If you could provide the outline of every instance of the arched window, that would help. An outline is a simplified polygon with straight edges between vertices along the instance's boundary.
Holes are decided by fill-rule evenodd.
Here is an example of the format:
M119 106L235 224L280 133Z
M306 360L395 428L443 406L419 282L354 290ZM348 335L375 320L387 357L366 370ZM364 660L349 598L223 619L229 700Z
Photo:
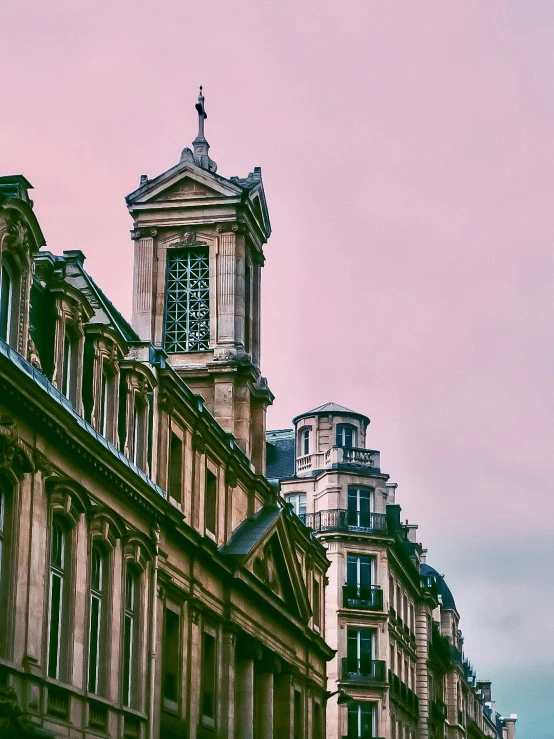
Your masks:
M206 247L199 248L173 249L168 250L167 266L166 301L164 347L168 353L191 352L203 351L209 349L210 331L209 274L209 253Z
M4 259L0 266L0 338L6 342L10 343L12 324L13 298L14 286L14 280L12 271Z
M68 563L68 535L61 520L54 516L51 529L50 554L50 564L48 641L47 675L58 680L63 677L64 668L63 659L65 657L64 650L66 646L65 639L67 632L67 596L66 598Z
M350 424L338 424L336 428L336 446L343 447L356 447L357 440L356 435L356 428Z
M139 627L139 594L140 576L129 563L126 569L125 584L124 630L123 637L123 680L122 693L124 706L135 707L136 699L137 666Z
M103 687L103 671L105 655L105 614L106 568L106 555L99 545L93 544L91 555L90 592L90 619L89 642L88 679L88 691L92 693L100 693Z

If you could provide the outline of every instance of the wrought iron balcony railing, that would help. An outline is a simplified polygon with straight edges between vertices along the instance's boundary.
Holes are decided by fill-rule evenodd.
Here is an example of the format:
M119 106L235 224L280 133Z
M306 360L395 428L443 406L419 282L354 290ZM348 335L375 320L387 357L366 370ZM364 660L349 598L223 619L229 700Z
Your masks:
M367 586L343 585L343 607L348 608L364 610L383 611L383 592L381 588L377 586Z
M386 682L386 665L385 661L379 660L342 658L342 680L347 681L368 683L377 682Z
M387 522L385 514L354 511L343 509L330 509L306 514L305 525L311 528L316 532L328 532L337 531L367 533L379 533L387 531Z
M438 700L434 700L430 702L430 720L436 723L441 723L445 721L447 717L447 708L446 704L442 701Z
M389 669L388 674L391 696L397 700L406 710L416 715L419 715L419 700L417 695L397 676L393 674Z

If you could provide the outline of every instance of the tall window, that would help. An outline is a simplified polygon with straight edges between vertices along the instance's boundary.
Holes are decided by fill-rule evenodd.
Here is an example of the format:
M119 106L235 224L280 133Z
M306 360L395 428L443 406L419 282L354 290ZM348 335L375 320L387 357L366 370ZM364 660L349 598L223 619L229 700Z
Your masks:
M348 739L370 739L374 736L375 726L375 705L366 701L352 701L348 703Z
M373 640L372 630L368 628L347 627L347 660L348 672L366 675L371 674L372 664Z
M313 707L313 724L312 735L313 739L321 739L322 735L322 715L321 706L319 702L314 702Z
M313 579L313 621L315 627L319 628L321 623L321 605L320 584L318 579L315 576Z
M178 613L166 607L164 614L164 626L162 650L162 686L164 706L173 710L177 710L178 706L179 684L180 644L180 618Z
M287 502L293 506L293 510L296 515L301 518L302 521L305 522L306 516L306 493L295 493L297 494L288 495L286 498Z
M4 566L5 545L6 527L6 496L0 484L0 606L4 606L3 601Z
M11 274L4 260L0 267L0 338L9 344L11 329L11 320L13 291L13 282Z
M300 456L308 455L310 452L310 428L305 428L301 431L300 438Z
M294 739L304 739L304 722L303 699L301 691L295 689L294 694Z
M167 273L165 330L164 347L168 353L203 351L209 349L210 329L209 283L209 254L207 248L195 248L193 249L172 249L168 252Z
M362 488L351 486L348 489L348 525L357 528L372 528L372 515L374 504L374 495L373 490L366 488Z
M182 498L182 477L183 455L183 441L177 434L172 431L170 433L168 477L168 494L176 501L181 502Z
M217 500L217 478L208 468L206 471L205 496L205 526L207 531L215 536L216 532Z
M135 396L133 412L132 443L132 460L139 468L143 468L145 464L146 426L147 416L147 408L140 398Z
M136 648L138 640L138 576L129 565L126 570L125 593L124 626L124 656L123 673L123 704L126 706L133 706L133 697L135 693L135 680L136 670L134 669L136 661Z
M336 428L336 446L345 447L356 447L356 429L352 425L346 424L339 424Z
M109 438L109 426L111 418L111 409L110 405L112 381L113 379L104 368L102 369L101 386L100 411L99 418L99 431L104 437Z
M215 635L204 631L203 640L202 673L202 713L205 718L211 719L215 719L215 707L216 703L215 699L216 685L216 642Z
M92 549L91 562L90 607L89 652L88 677L88 692L100 693L101 662L103 657L104 630L103 625L104 619L105 565L105 555L99 547L94 545Z
M66 331L64 337L61 387L61 391L73 404L75 401L75 397L77 362L77 343L71 333Z
M63 632L65 618L64 607L67 567L67 535L60 521L54 519L51 531L50 576L48 645L48 657L47 672L48 676L56 679L60 679L60 669Z
M347 585L358 590L371 587L374 577L374 571L375 561L374 557L362 555L347 554Z

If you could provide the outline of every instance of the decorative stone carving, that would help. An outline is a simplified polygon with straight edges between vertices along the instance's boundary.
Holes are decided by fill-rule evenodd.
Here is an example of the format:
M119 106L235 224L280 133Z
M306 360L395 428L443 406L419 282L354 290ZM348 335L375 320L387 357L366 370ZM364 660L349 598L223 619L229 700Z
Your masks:
M27 359L34 367L40 371L42 370L40 359L36 346L32 337L33 326L29 324L28 340L27 345Z
M137 240L142 238L146 238L150 237L154 238L158 235L158 230L154 228L136 228L131 231L131 236L132 240Z
M161 391L158 396L158 401L160 409L167 413L171 413L174 407L173 398L165 391Z
M214 350L213 361L218 362L224 362L235 361L237 358L237 350L233 347L216 347Z
M193 436L192 443L193 448L196 452L200 454L204 454L206 449L206 442L204 436L198 431L196 431Z
M38 451L35 447L32 454L34 464L36 469L41 472L43 478L54 474L55 470L53 466L48 459L43 453Z
M229 488L235 488L238 482L237 477L236 471L231 468L227 468L225 476L225 480L226 484Z
M0 419L0 471L12 472L17 478L21 480L25 473L34 471L34 466L32 459L27 450L21 441L15 425L12 419L4 417Z

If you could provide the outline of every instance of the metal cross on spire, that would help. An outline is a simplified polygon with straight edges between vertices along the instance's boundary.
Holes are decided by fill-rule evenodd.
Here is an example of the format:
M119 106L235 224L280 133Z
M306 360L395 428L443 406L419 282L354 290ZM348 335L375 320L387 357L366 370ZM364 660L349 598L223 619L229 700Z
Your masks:
M208 156L209 145L204 134L204 122L207 117L204 105L203 87L200 86L198 101L195 106L198 113L198 134L196 138L193 142L193 155L195 163L203 168L215 173L217 168L216 163Z
M204 122L207 117L207 113L205 112L204 101L204 97L202 91L203 89L200 85L199 92L198 101L195 106L198 113L198 138L204 138Z

